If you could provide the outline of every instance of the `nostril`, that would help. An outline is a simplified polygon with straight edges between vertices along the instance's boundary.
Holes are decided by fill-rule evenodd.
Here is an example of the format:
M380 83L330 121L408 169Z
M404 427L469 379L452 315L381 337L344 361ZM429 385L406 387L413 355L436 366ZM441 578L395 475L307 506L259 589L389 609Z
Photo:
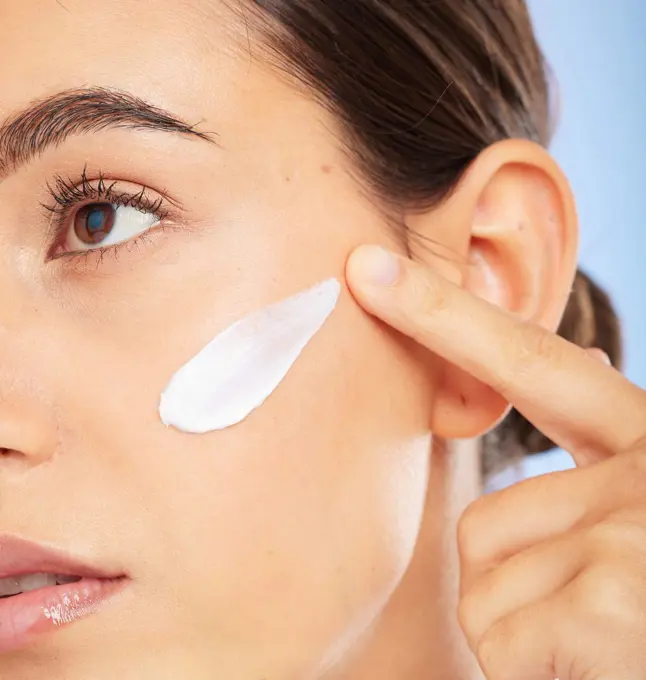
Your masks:
M4 459L15 458L22 458L24 454L22 452L12 449L8 448L0 447L0 458L6 458Z
M2 470L7 469L8 464L13 463L27 467L37 466L52 459L59 447L57 421L51 409L39 408L37 404L13 398L10 402L4 402L0 393L0 460ZM0 383L0 392L4 386Z

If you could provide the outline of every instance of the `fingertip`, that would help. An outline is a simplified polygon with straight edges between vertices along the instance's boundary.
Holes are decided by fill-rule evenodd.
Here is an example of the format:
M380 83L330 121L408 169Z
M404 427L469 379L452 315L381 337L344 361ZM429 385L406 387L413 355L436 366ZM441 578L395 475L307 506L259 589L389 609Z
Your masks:
M392 287L399 281L402 269L400 259L397 255L379 246L368 245L359 247L352 252L347 263L346 274L348 281L352 287L361 291Z

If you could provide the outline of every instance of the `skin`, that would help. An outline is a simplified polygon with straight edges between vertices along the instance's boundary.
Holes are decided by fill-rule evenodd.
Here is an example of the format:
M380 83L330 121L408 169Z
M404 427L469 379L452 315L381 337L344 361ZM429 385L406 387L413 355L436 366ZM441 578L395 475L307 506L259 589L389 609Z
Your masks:
M426 268L375 248L361 248L351 256L348 278L365 307L407 335L413 335L426 347L465 368L472 376L493 386L549 436L572 453L578 469L530 479L475 501L462 516L458 529L461 569L459 619L469 644L488 680L511 680L522 677L534 680L643 678L645 670L646 608L646 426L646 393L615 371L599 350L585 351L538 327L521 321L470 295ZM478 342L451 343L448 338L478 328Z
M218 143L186 134L120 128L74 135L0 178L0 342L4 360L0 375L0 445L8 450L0 462L0 531L57 547L102 568L129 575L128 587L97 614L0 658L1 676L14 680L175 678L384 680L396 678L466 678L475 674L474 633L460 631L456 526L459 514L479 493L477 437L501 419L509 404L489 383L377 321L344 284L338 309L267 403L239 426L202 437L164 429L157 415L159 395L171 374L213 336L239 317L333 275L344 281L346 259L357 246L368 241L404 253L405 244L391 230L378 205L358 183L337 136L337 122L300 89L265 65L261 48L222 4L157 1L153 12L133 0L0 1L0 59L11 67L0 70L0 122L38 100L77 87L119 88L169 111ZM475 162L448 203L430 213L406 212L405 223L459 255L455 261L418 251L417 261L467 291L551 330L562 314L575 269L577 241L574 205L564 176L541 148L512 140L492 147ZM51 258L51 230L39 202L52 202L46 187L58 173L79 183L85 167L89 182L119 181L119 191L172 197L175 207L160 229L116 252ZM454 328L451 343L457 347L472 329ZM416 295L422 320L428 305Z

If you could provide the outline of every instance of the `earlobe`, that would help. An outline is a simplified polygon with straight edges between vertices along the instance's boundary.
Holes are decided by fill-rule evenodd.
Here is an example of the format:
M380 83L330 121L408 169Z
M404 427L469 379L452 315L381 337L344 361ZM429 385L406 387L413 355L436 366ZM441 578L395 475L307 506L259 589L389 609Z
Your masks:
M446 208L438 213L445 225L439 225L439 231L451 239L450 245L469 263L457 274L454 266L450 277L476 295L511 312L528 321L555 331L564 311L575 275L578 244L578 228L573 198L568 183L557 165L541 146L522 140L508 140L490 147L474 162ZM437 392L437 405L432 424L433 431L443 438L464 438L477 436L491 428L505 415L509 405L489 388L454 366L447 364ZM458 233L450 234L451 225Z

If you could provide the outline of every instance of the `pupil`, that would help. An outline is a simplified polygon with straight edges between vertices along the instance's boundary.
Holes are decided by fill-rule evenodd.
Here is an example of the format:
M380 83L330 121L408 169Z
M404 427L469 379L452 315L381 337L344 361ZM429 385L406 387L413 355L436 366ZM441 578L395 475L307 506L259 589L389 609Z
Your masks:
M87 222L88 230L91 232L100 231L98 230L104 231L102 229L105 219L105 213L101 210L94 209L88 216Z
M95 244L99 243L107 237L111 231L114 225L116 210L114 205L106 203L104 204L94 203L81 208L78 212L75 218L74 229L76 235L83 244Z

